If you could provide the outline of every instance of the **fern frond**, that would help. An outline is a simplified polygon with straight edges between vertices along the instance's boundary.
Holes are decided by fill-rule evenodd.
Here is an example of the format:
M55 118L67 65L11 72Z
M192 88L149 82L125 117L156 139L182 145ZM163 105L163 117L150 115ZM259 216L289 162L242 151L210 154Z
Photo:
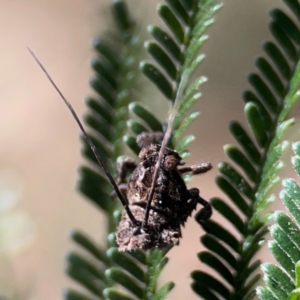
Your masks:
M88 98L86 102L90 112L84 117L84 122L91 131L90 137L100 153L105 163L112 173L118 156L122 153L123 143L122 141L128 117L127 107L130 101L130 92L132 88L132 81L136 66L128 63L129 59L134 63L133 57L137 47L134 25L125 2L118 0L113 2L112 12L116 25L119 30L119 41L112 42L101 40L95 41L94 46L97 56L92 62L92 67L95 73L95 77L90 84L97 96ZM116 263L106 250L115 245L115 239L110 235L106 245L100 246L85 233L75 230L70 237L81 249L83 254L72 251L67 256L67 274L84 288L89 294L82 294L74 290L66 290L65 299L105 299L103 291L113 283L106 273L107 269ZM115 231L119 218L118 210L120 205L110 197L111 187L106 177L104 177L89 146L88 146L83 138L84 147L82 151L92 166L85 166L80 168L79 190L107 216L107 230L110 234Z
M248 80L253 89L244 92L243 96L245 103L245 115L252 133L250 135L236 120L230 124L230 129L240 147L233 145L228 145L224 147L226 153L236 166L229 163L220 163L218 167L222 175L217 177L216 182L219 187L229 198L230 204L219 198L212 198L211 203L215 210L235 228L232 232L223 228L222 224L211 220L206 223L204 229L208 232L201 239L209 251L199 252L199 259L220 275L221 279L217 279L211 275L199 270L192 273L194 291L205 299L252 299L255 295L254 287L260 277L257 271L260 261L253 258L261 245L261 241L267 232L266 223L269 219L264 214L264 210L275 198L272 189L279 181L278 171L283 167L279 158L288 145L283 139L284 133L295 122L287 116L298 99L297 90L299 83L299 72L297 64L299 59L299 33L298 26L281 10L276 9L271 12L272 20L270 24L270 29L276 42L266 42L263 47L266 53L266 57L259 57L255 62L259 72L250 74ZM289 243L287 239L273 244L279 256L283 258L282 262L291 271L291 267L296 261L299 257L293 253L285 253L279 243ZM281 297L279 292L275 297L271 289L261 288L260 293L265 295L263 299L287 299L286 295ZM282 288L276 278L276 270L274 277L270 276L268 281L272 288ZM297 16L300 6L295 1L285 0Z
M161 271L169 259L165 257L164 258L165 252L158 250L144 252L142 251L138 251L126 253L120 252L115 248L111 248L108 252L108 256L116 263L117 267L110 268L106 273L107 277L119 284L138 299L152 299L163 300L168 292L174 287L174 283L168 283L158 290L157 289L157 281ZM109 299L116 299L107 295L116 295L121 292L114 288L110 288L104 291L108 298ZM125 300L130 295L123 294ZM117 298L122 300L123 298Z
M280 198L290 214L280 211L278 211L269 216L274 221L274 225L271 226L270 231L273 240L269 242L269 249L279 265L279 266L269 263L264 263L262 266L266 287L257 287L257 293L260 299L264 300L269 299L298 299L300 295L299 273L300 249L300 212L298 202L300 198L300 187L294 179L289 178L282 181L283 189L280 193ZM292 146L293 150L296 155L292 157L292 164L294 169L298 176L300 176L300 170L299 166L300 156L300 142L295 142ZM300 94L297 90L298 97L300 99ZM300 85L300 80L297 85Z
M141 62L140 67L145 76L156 85L165 97L174 103L180 86L183 91L173 124L174 133L171 144L180 155L187 155L186 146L194 139L185 139L185 141L180 141L179 139L185 130L198 115L196 112L187 117L187 113L192 106L201 97L197 90L207 80L204 76L197 78L190 84L189 80L196 69L204 58L204 54L198 54L207 36L203 34L213 21L213 16L221 6L214 0L194 1L187 1L171 0L159 5L157 9L161 18L168 28L168 31L157 26L149 26L148 29L154 40L145 42L145 47L156 63L149 61Z

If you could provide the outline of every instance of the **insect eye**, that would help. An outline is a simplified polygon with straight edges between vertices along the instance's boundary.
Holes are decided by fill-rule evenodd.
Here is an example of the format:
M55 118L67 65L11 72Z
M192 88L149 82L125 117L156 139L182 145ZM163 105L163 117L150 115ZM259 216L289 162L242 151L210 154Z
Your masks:
M166 170L171 171L175 169L178 165L179 163L178 159L174 156L172 155L168 155L167 157L166 155L163 165Z

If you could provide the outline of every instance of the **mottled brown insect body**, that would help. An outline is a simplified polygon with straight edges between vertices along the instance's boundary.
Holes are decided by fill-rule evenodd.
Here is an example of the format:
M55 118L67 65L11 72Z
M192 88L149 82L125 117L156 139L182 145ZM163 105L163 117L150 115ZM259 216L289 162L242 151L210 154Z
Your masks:
M148 222L146 227L133 225L126 212L123 212L121 220L117 230L117 242L121 251L129 250L142 249L164 248L169 245L178 245L181 234L180 226L184 224L199 202L205 206L203 215L203 219L209 218L211 214L211 208L209 204L199 196L199 190L195 188L188 190L184 181L181 176L182 172L177 166L183 165L180 157L177 152L166 148L163 155L155 186ZM137 164L129 179L127 191L127 196L129 207L136 219L142 223L145 216L145 210L147 205L153 177L161 146L159 145L151 145L142 149L139 155L141 162ZM188 168L181 169L185 172L202 173L212 168L209 162ZM127 165L133 168L133 160L124 160L119 166L119 173L121 170L124 177Z
M123 212L121 220L117 229L117 242L119 246L119 251L129 251L139 249L145 250L158 248L162 249L170 245L175 245L179 244L179 239L181 235L180 230L180 226L177 226L169 224L164 216L157 212L151 209L148 220L147 228L138 227L133 225L126 212ZM139 204L129 205L129 207L133 214L138 221L142 222L144 218L145 214L145 208L138 205Z

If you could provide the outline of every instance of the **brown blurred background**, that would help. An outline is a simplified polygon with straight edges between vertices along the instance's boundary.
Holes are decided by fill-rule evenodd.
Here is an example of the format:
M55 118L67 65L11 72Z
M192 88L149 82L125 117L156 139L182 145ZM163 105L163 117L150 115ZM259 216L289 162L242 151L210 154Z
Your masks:
M80 116L85 110L83 99L92 93L88 83L92 75L89 63L93 55L91 44L93 38L101 35L108 23L109 1L99 0L0 0L0 38L1 42L0 69L0 174L3 181L13 189L18 190L20 200L17 209L27 213L35 228L35 236L32 244L17 255L7 255L14 269L2 268L15 281L14 287L29 293L28 299L41 300L60 299L63 288L75 286L64 273L65 263L64 254L74 246L67 237L72 228L80 228L88 232L97 240L105 238L101 230L104 223L100 213L76 191L75 187L78 176L76 170L83 160L80 155L79 131L66 108L27 51L28 46L37 54L57 84L74 106ZM188 131L195 133L197 139L191 146L192 155L188 159L187 164L210 160L215 167L214 171L193 179L189 186L198 186L206 199L222 194L215 188L214 179L217 172L217 163L225 159L222 146L234 142L228 131L228 122L233 119L244 121L241 93L248 86L246 75L254 69L253 58L261 53L261 43L270 37L267 27L269 16L268 12L271 8L283 6L280 0L223 0L224 6L215 17L216 22L209 30L210 38L203 48L207 57L200 67L200 74L208 76L209 80L201 90L203 96L197 105L202 114ZM192 217L183 231L184 237L179 248L175 247L170 253L170 260L161 277L163 282L174 280L177 285L168 299L198 299L191 290L189 274L191 270L203 268L195 255L201 250L198 237L203 233ZM135 8L143 26L156 22L156 1L128 0L129 5ZM152 97L161 97L159 92Z

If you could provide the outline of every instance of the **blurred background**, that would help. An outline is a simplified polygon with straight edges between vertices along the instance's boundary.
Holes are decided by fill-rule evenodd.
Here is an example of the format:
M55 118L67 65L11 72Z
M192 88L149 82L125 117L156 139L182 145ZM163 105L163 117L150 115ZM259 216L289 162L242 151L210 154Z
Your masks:
M98 211L76 191L77 169L83 161L80 154L79 130L57 94L27 51L28 46L34 51L65 95L72 103L80 116L85 112L83 99L92 93L88 83L92 73L89 63L93 57L92 40L102 34L111 25L109 0L0 0L2 4L0 12L0 38L2 45L0 53L0 214L5 222L0 224L0 295L22 295L22 299L44 300L61 299L63 288L75 286L64 273L65 263L64 254L74 246L68 239L68 234L72 228L79 228L90 233L97 240L105 239L102 230L104 222ZM227 129L229 121L235 119L245 124L243 113L242 91L248 87L247 74L254 70L254 57L262 53L261 48L262 42L271 37L268 31L269 9L283 6L280 0L223 0L224 6L215 17L215 23L209 30L210 38L203 48L207 58L199 67L199 74L208 76L209 80L201 89L203 96L197 105L201 115L188 131L196 135L196 140L191 146L191 156L187 159L188 164L204 161L211 161L215 169L204 175L195 177L188 185L200 187L203 198L222 196L214 184L218 162L224 160L223 145L234 142ZM203 268L196 255L201 249L199 237L202 233L201 229L191 217L184 231L180 247L175 247L169 254L170 260L161 277L162 281L175 280L176 286L168 299L198 299L189 287L190 281L189 274L191 270ZM156 10L157 1L127 0L142 27L157 23ZM154 88L150 96L158 103L161 96Z

